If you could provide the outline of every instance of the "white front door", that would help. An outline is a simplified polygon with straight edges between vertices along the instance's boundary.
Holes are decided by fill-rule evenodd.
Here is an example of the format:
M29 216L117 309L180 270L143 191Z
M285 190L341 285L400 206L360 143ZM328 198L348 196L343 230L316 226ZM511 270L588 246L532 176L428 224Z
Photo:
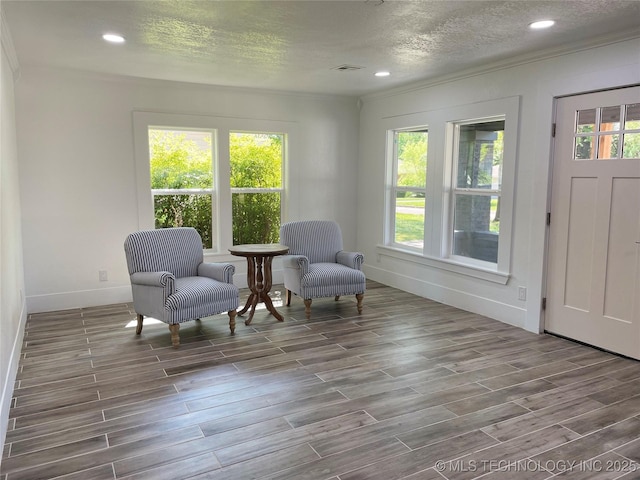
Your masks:
M562 98L557 101L555 140L547 275L545 330L640 360L640 86L621 89Z

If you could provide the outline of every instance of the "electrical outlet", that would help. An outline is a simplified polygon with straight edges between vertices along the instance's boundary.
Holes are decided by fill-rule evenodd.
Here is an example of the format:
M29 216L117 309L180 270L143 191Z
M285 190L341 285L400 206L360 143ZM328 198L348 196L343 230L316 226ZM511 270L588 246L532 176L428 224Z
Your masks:
M518 287L518 300L525 301L526 301L527 291L526 287L521 287Z
M99 280L100 282L104 282L108 281L108 272L105 270L99 270Z

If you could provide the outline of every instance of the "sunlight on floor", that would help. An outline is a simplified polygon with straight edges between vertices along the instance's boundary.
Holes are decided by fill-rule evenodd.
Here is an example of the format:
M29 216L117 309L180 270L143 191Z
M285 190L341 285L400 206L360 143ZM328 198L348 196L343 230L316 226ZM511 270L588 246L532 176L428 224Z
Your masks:
M154 324L159 324L163 323L163 322L152 317L145 317L144 319L144 323L145 325ZM137 319L134 319L125 325L125 328L132 328L137 326Z

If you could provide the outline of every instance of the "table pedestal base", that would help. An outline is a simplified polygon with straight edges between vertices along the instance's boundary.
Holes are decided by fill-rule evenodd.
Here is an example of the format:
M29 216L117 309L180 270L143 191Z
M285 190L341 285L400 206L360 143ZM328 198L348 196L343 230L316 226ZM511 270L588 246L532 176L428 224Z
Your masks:
M272 285L272 276L271 267L273 256L256 255L254 256L247 256L247 282L251 293L243 309L238 312L238 315L242 315L250 309L249 317L245 320L245 325L250 325L254 315L257 304L261 302L264 303L267 309L277 320L282 321L284 320L283 316L276 310L268 294ZM264 265L264 276L263 273L263 263Z

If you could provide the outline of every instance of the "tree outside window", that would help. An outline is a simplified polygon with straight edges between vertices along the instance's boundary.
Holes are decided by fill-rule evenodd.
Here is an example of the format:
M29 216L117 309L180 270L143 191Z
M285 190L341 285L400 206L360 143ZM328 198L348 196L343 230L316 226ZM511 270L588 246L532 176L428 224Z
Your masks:
M214 136L212 131L184 130L151 127L149 131L150 172L155 222L155 228L179 227L186 226L194 227L201 235L204 249L215 248L218 227L216 216L215 165L213 161ZM284 134L245 132L231 132L229 137L230 143L230 174L233 244L262 243L278 243L281 212L282 182L282 170L284 150Z
M423 248L424 240L426 186L428 131L423 128L418 130L394 132L395 168L393 191L394 206L393 211L394 236L393 243L415 248Z
M262 133L230 132L230 162L231 170L230 181L232 196L233 244L278 243L281 215L282 175L284 134Z
M154 211L155 228L179 227L186 226L194 227L202 237L203 248L212 249L215 241L215 226L213 219L214 192L213 187L214 172L212 158L212 146L213 136L210 131L171 130L155 128L149 128L150 172Z

